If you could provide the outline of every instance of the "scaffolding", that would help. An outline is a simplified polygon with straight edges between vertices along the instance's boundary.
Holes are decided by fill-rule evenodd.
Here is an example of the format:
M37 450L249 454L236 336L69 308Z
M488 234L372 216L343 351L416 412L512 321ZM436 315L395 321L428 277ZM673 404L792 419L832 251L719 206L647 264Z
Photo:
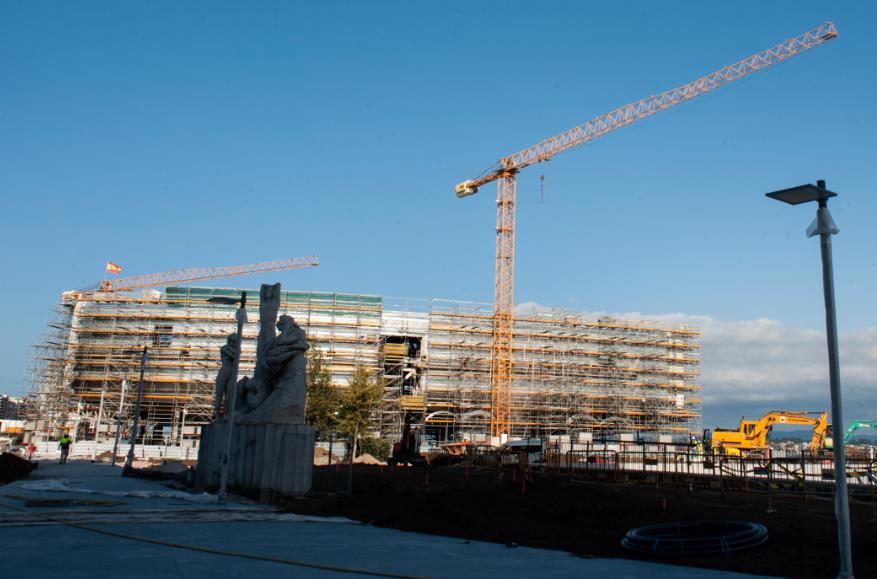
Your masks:
M164 292L148 290L136 296L110 292L88 294L65 292L41 344L35 349L32 393L41 427L51 436L66 424L84 436L113 436L118 423L123 433L133 416L141 350L148 347L141 416L145 443L193 444L201 426L212 419L215 379L220 363L219 350L235 327L235 306L208 302L211 297L239 297L241 289L168 286ZM589 319L575 313L556 310L515 318L512 357L512 437L525 437L634 434L645 438L664 436L684 439L700 430L700 401L695 380L699 363L697 329L605 318ZM321 350L335 386L343 389L359 365L383 381L384 396L374 415L374 432L384 438L397 441L406 422L423 428L432 440L482 440L489 430L492 315L489 305L439 300L404 300L388 306L382 297L352 294L283 291L280 312L292 316L306 331L313 347ZM249 320L244 329L241 376L250 375L254 369L258 316L258 291L248 290Z
M429 329L428 300L396 299L390 306L385 308L382 318L381 339L381 364L384 395L380 405L379 434L382 438L395 441L400 439L406 419L415 427L423 425L426 412L425 377L427 370L424 346Z
M88 294L69 292L62 295L57 317L41 343L35 349L32 391L38 401L34 418L44 422L36 427L51 436L72 423L75 434L114 435L117 422L124 432L132 418L142 349L146 347L149 353L145 371L141 420L144 443L178 443L198 436L200 426L210 422L212 418L216 374L220 365L219 349L235 329L235 306L208 302L211 297L238 297L242 290L193 287L168 287L164 293L148 289L136 297L111 292ZM381 297L330 293L282 292L280 313L292 316L304 328L313 346L323 351L335 385L344 387L358 364L377 372L382 304ZM249 290L250 316L244 329L240 370L241 376L251 375L255 366L256 339L258 332L258 291Z
M698 374L698 331L690 327L663 327L653 323L625 321L611 318L588 319L573 313L553 311L540 315L514 317L514 338L512 346L511 438L576 435L582 433L601 437L630 433L647 439L665 435L681 440L700 431L700 387L692 382ZM489 382L492 324L490 309L460 302L435 302L430 318L428 349L427 412L424 422L443 438L472 439L489 430Z
M42 432L58 433L68 421L72 405L76 405L70 385L70 364L72 325L72 309L63 304L53 308L40 341L34 348L30 369L31 390L27 397L28 401L25 412L26 419L33 422L33 429Z

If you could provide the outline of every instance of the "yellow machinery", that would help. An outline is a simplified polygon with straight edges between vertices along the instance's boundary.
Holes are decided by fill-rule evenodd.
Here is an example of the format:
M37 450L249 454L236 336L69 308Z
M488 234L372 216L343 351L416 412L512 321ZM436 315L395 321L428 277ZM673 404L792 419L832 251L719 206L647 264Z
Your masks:
M772 411L755 421L741 419L738 429L717 429L709 435L709 431L705 432L705 441L715 452L728 455L741 456L748 452L767 450L767 435L774 424L799 425L808 425L813 426L813 432L809 447L810 453L815 453L824 448L829 428L826 412L816 413Z

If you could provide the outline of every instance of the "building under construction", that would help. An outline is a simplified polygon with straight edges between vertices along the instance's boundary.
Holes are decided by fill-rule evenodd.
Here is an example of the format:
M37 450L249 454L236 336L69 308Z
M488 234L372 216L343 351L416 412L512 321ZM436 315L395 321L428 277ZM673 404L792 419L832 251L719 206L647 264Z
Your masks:
M208 302L213 296L238 297L241 290L198 287L167 287L164 292L148 290L136 296L115 292L66 292L34 357L33 390L43 431L50 431L74 420L79 433L113 433L117 419L124 431L133 414L143 348L148 348L141 414L145 442L194 444L201 425L212 419L214 380L220 364L219 350L235 327L235 306ZM700 429L698 335L695 329L605 318L589 319L570 313L555 311L514 318L511 437L590 434L597 438L634 433L648 439L667 434L682 439ZM490 400L489 381L493 317L489 305L437 300L412 300L388 305L381 296L284 291L280 311L294 317L307 332L313 347L321 349L336 386L344 388L357 365L383 377L384 398L374 417L375 431L388 438L399 437L406 415L422 426L430 440L477 440L489 432ZM241 375L253 372L258 324L258 291L249 291L249 320L244 332Z

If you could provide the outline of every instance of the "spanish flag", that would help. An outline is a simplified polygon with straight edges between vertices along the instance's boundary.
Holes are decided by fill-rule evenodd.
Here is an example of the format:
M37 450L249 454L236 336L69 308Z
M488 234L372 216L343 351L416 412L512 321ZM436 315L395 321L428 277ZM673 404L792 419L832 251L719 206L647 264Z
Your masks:
M111 262L107 262L106 265L106 272L109 273L117 273L115 274L121 273L122 269L120 265L115 264Z

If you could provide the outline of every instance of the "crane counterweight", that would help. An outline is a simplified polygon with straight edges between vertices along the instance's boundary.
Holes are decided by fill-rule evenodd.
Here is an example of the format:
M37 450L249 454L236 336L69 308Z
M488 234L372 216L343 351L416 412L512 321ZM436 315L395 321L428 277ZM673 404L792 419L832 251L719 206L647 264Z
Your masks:
M472 195L478 192L478 188L472 185L472 181L468 180L458 184L455 188L456 196L460 198Z

